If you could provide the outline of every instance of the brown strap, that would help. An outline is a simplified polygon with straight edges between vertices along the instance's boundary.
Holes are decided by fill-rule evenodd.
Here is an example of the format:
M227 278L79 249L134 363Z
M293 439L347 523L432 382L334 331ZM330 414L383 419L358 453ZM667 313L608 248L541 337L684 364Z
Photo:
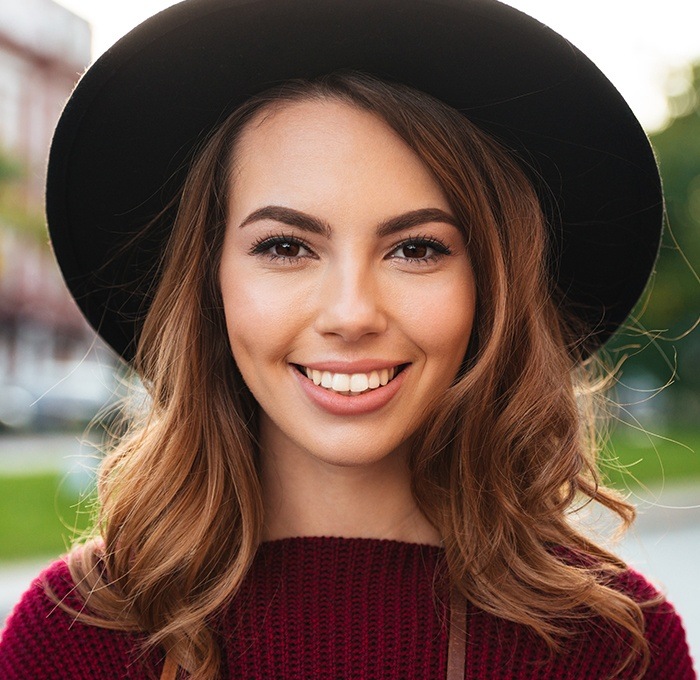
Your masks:
M448 649L447 672L447 680L464 680L465 676L466 642L466 630L467 626L466 611L466 601L461 592L454 588L451 593L449 638Z
M165 661L163 667L160 678L160 680L176 680L178 668L177 664L173 661L170 655L166 655Z

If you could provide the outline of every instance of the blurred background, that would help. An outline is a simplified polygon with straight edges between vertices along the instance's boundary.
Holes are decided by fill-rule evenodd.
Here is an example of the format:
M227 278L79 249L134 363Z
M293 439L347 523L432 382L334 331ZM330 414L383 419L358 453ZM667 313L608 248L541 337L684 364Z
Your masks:
M100 428L85 429L98 412L106 412L122 393L123 368L84 321L64 287L47 242L43 212L45 165L53 129L70 91L85 68L127 30L171 3L166 0L60 0L0 0L0 624L35 574L89 525L94 494L94 470L99 461ZM666 0L663 4L621 0L513 0L508 3L542 20L584 50L620 89L647 130L659 160L666 192L668 224L656 275L635 314L634 322L608 345L609 361L623 365L615 390L616 418L601 468L611 484L625 491L640 509L639 523L615 549L668 593L685 620L695 657L700 659L700 586L694 573L700 560L700 332L694 332L700 306L700 83L700 4L695 0Z

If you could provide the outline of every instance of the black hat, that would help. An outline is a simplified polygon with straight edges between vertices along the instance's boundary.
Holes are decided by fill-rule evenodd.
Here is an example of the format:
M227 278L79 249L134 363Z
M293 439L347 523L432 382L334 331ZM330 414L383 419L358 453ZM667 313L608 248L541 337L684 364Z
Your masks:
M186 0L145 21L114 45L85 73L67 104L55 132L48 168L47 215L54 251L71 292L90 323L121 356L132 359L141 321L149 303L142 277L155 274L167 233L162 230L125 247L179 192L196 146L226 115L251 96L290 78L311 78L338 70L357 70L422 90L460 111L514 152L537 188L550 219L552 272L567 306L582 320L584 352L595 352L623 322L641 294L655 263L661 237L663 206L658 169L647 138L625 101L599 69L573 45L538 21L494 0Z

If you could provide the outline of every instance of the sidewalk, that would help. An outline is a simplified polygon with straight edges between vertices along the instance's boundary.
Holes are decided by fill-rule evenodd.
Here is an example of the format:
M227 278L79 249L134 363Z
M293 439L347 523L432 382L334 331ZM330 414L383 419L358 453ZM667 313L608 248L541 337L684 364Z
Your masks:
M27 590L33 580L54 558L48 557L44 559L39 559L7 564L0 563L0 628L3 626L6 618L23 593Z
M34 472L67 471L87 461L93 462L100 457L94 445L86 437L79 434L70 433L60 434L49 433L30 435L0 435L0 475L24 475Z
M619 545L615 551L623 557L631 567L644 574L671 602L683 619L696 670L700 672L700 581L697 576L700 563L700 483L693 485L671 487L661 493L655 505L650 505L648 495L645 502L636 501L639 511L638 520Z

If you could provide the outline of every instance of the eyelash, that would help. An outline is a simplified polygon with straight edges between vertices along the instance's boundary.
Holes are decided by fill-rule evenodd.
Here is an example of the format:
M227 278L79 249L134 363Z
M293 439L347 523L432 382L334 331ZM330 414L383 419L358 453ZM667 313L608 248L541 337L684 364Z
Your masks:
M289 236L282 233L262 237L255 241L249 250L249 254L263 256L272 261L283 261L290 264L309 256L293 257L266 252L277 245L285 244L290 245L297 245L304 248L311 253L314 253L309 244L302 239L295 236ZM388 259L400 259L417 264L425 264L437 261L442 257L453 254L451 249L441 241L431 236L418 235L409 237L392 246L389 252L393 253L402 248L409 246L424 246L433 250L434 254L421 258L391 257Z
M438 239L425 235L418 235L416 236L411 236L394 245L390 252L392 253L402 248L409 246L424 246L433 250L433 254L422 258L390 258L393 259L402 259L417 264L426 264L437 261L443 257L451 255L452 251L449 246Z
M309 244L297 237L289 236L282 233L262 237L255 241L249 251L250 255L262 255L273 261L292 261L302 259L299 257L292 257L265 252L275 246L283 244L298 245L304 248L310 252L313 252Z

